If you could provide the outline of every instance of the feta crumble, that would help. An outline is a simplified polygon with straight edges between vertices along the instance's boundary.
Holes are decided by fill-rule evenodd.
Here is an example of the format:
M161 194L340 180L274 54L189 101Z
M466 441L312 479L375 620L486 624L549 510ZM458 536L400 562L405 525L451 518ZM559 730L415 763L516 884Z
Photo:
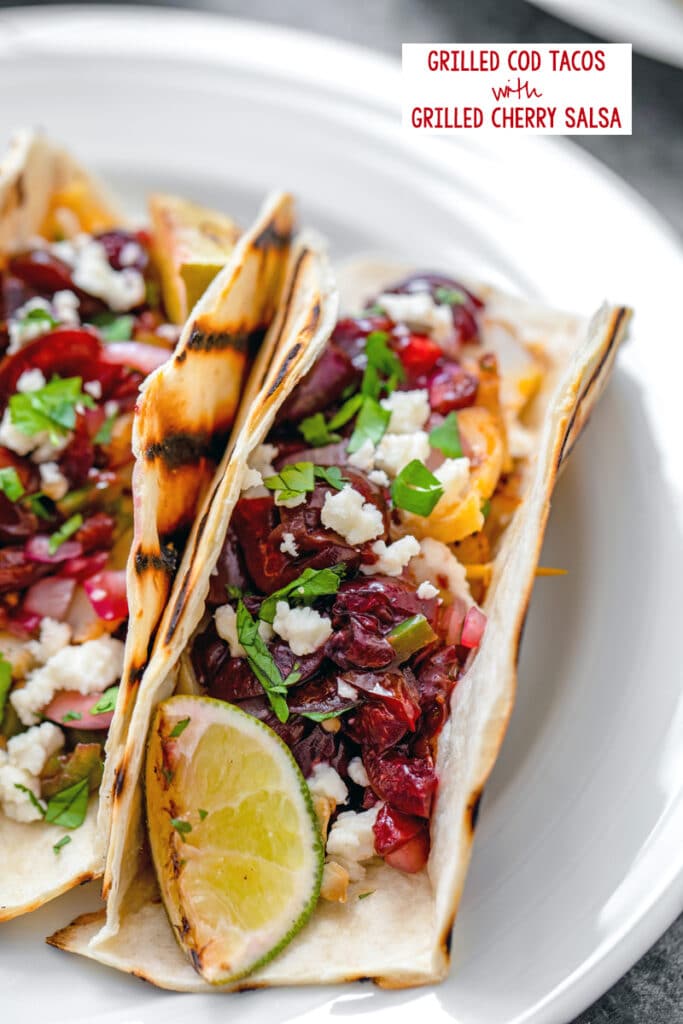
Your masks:
M426 579L419 586L416 591L418 599L425 600L434 598L438 596L440 592L439 589Z
M377 302L394 322L403 324L416 329L425 329L440 344L449 341L453 335L453 325L452 312L449 305L435 303L428 291L410 294L398 294L384 293L379 296Z
M371 440L366 439L358 450L348 456L348 463L353 466L365 472L372 470L374 465L375 447Z
M33 794L36 800L40 800L40 781L39 776L49 758L63 747L65 737L59 727L46 721L8 740L7 751L0 751L0 803L6 816L18 822L29 822L40 820L42 816L40 811L34 804L26 790Z
M274 492L275 496L275 505L279 507L292 508L299 506L305 502L307 496L306 492L297 493L288 498L282 498L281 496L283 492L278 490Z
M354 757L349 761L348 768L348 774L352 781L358 785L366 788L369 784L369 779L361 758L359 757Z
M122 247L119 253L118 263L123 267L127 267L135 265L140 259L142 255L142 250L138 243L131 241L127 241Z
M61 472L56 462L47 462L39 465L39 470L41 481L41 487L43 492L54 501L58 501L66 495L69 489L69 481Z
M318 763L313 768L312 774L306 780L307 784L312 796L318 796L332 801L336 804L345 804L348 800L348 788L336 770L327 763Z
M18 352L31 341L52 330L51 322L46 319L26 319L27 314L35 310L41 310L48 314L52 314L50 303L41 297L36 297L29 300L22 306L14 312L8 323L9 344L7 354L12 355Z
M83 390L90 395L96 400L100 400L102 396L102 388L101 381L96 380L86 382L83 386Z
M42 666L29 673L24 688L11 692L10 700L23 724L34 725L39 721L39 712L48 705L56 693L63 690L76 691L84 695L101 691L110 686L120 678L123 666L124 643L107 635L81 644L65 647L58 651Z
M252 453L248 460L249 468L257 470L263 477L273 476L276 472L272 464L278 454L278 450L277 446L269 444L260 444Z
M368 479L379 486L388 487L390 483L390 480L386 473L382 470L374 470L368 474Z
M414 556L420 553L420 544L416 538L411 535L407 535L387 546L384 541L377 541L372 546L372 551L378 555L378 561L371 565L361 566L362 572L367 575L378 573L389 576L399 576Z
M285 532L283 535L282 541L280 545L280 550L282 553L289 554L293 559L299 556L299 550L295 540L294 535L290 532Z
M332 826L327 841L327 853L347 861L358 862L369 860L375 855L373 826L380 808L382 804L378 804L368 810L360 812L348 811L340 814Z
M302 656L312 653L322 646L332 634L332 625L330 619L322 615L313 608L303 607L292 608L284 601L278 601L276 605L276 612L273 624L274 631L288 644L295 655Z
M141 304L145 298L145 284L143 276L137 269L126 267L119 271L112 268L108 260L105 247L98 241L87 236L78 236L70 245L70 251L65 248L61 257L72 266L72 279L74 284L88 294L101 299L115 312L124 312Z
M378 468L383 470L391 476L396 476L409 463L415 459L426 462L430 453L429 435L421 429L411 434L385 434L377 447L375 461Z
M27 793L17 787L22 786L28 789L38 801L40 797L40 787L39 780L34 776L18 768L10 762L4 752L0 752L4 756L0 757L0 803L6 816L18 822L27 823L40 820L43 814L35 807Z
M28 393L40 390L47 384L46 379L41 370L37 368L26 370L20 375L16 385L16 392L23 393Z
M60 438L57 444L53 444L48 431L40 431L30 436L23 433L12 423L10 410L8 406L4 411L0 425L0 444L19 455L24 456L31 454L32 461L39 463L50 461L65 448L73 435L69 432L64 438Z
M362 494L346 483L339 492L327 492L321 512L321 522L328 528L336 532L352 545L358 545L384 534L384 524L382 514L374 504L365 501Z
M241 491L244 492L254 488L261 487L263 483L263 479L260 472L254 468L247 467L242 484Z
M448 591L453 597L462 599L468 607L474 603L472 598L467 580L465 567L461 564L448 546L442 542L431 538L425 538L420 543L420 553L411 561L411 574L418 583L428 582L433 587L433 580L440 584L440 590Z
M453 459L448 458L434 471L434 475L444 486L444 492L439 501L445 504L455 502L461 497L469 482L470 468L470 460L466 457Z
M60 622L49 617L41 619L39 640L32 640L26 645L34 659L41 664L45 663L63 648L68 646L71 640L71 629L68 624Z
M39 776L48 758L54 754L63 747L65 740L61 729L56 725L50 722L45 722L13 737L8 741L7 750L10 762L18 768L35 776Z
M60 323L76 325L80 323L79 309L80 301L77 295L71 290L66 289L55 292L52 301L52 307L55 317Z
M428 392L425 388L411 391L395 391L387 397L381 400L381 404L384 409L390 411L391 417L387 429L390 434L411 434L422 429L429 418L431 411Z

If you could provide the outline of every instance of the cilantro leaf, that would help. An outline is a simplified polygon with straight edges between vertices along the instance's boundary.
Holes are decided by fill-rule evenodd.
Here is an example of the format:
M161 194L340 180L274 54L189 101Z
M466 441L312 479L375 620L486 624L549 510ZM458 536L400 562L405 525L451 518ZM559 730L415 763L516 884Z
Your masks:
M7 699L11 688L12 678L12 667L10 662L0 653L0 725L2 725Z
M228 598L234 600L240 599L243 595L243 592L241 588L234 585L229 584L225 586Z
M27 312L20 320L20 326L25 326L30 323L40 323L44 325L46 331L51 330L58 326L58 322L49 311L41 308L34 308Z
M55 854L59 854L62 848L67 845L71 842L71 836L65 835L53 845L53 850Z
M463 305L466 301L466 296L462 291L441 286L435 289L434 297L437 303L449 305Z
M330 429L335 430L347 423L360 409L364 401L364 397L361 393L357 393L348 398L330 421L328 425Z
M364 400L357 419L355 428L347 447L348 454L352 454L360 449L366 441L370 440L373 445L377 445L385 433L391 417L391 411L382 407L376 399L366 396Z
M344 483L348 482L347 478L343 477L340 468L335 466L329 467L316 466L314 468L314 473L315 477L322 480L337 490L342 490Z
M318 447L339 441L341 438L339 434L331 432L325 420L323 413L319 412L302 420L298 427L299 430L306 442L314 447Z
M377 890L369 890L358 894L358 900L362 900L372 895Z
M188 726L191 720L189 716L178 721L169 734L170 738L178 738Z
M314 722L320 722L339 717L354 708L357 704L351 704L343 708L327 712L300 712L299 715Z
M429 435L430 446L439 450L448 458L463 458L463 452L456 412L450 412L442 423L432 429Z
M64 522L55 533L50 536L48 547L49 554L53 555L64 542L70 537L77 532L83 523L83 517L79 512Z
M46 817L46 810L43 804L27 786L19 783L14 783L14 787L27 795L32 805L38 810L42 817Z
M93 317L92 322L99 330L100 335L105 342L127 341L132 339L132 335L135 318L131 315L123 315L119 316L110 312L104 312Z
M0 469L0 491L5 494L10 501L15 502L24 495L25 490L16 470L14 467L8 466Z
M114 685L106 689L99 700L90 710L90 715L98 715L113 712L115 708L119 687L118 685Z
M289 711L285 697L288 686L297 682L301 674L297 671L291 672L287 678L283 679L279 669L266 645L258 633L258 624L253 618L241 599L238 604L236 619L238 638L244 648L249 665L254 674L263 687L271 706L279 721L286 722L289 716Z
M201 821L205 820L206 816L207 817L209 812L207 810L200 808L198 811L199 816Z
M95 404L91 396L81 390L82 377L62 378L54 376L50 382L40 389L30 392L13 394L9 400L10 420L19 431L29 437L42 432L48 432L51 443L56 445L76 425L76 406L80 405L86 408L94 408Z
M100 445L107 445L111 440L113 427L118 417L118 412L114 412L109 416L107 417L101 425L94 438L94 443Z
M61 719L62 723L67 723L73 721L78 721L82 720L82 713L75 711L70 711L63 715Z
M89 796L89 785L88 778L85 778L57 793L49 800L45 815L45 821L64 827L74 829L82 825L86 815Z
M300 462L284 466L280 472L263 480L264 485L269 489L279 492L279 500L286 500L304 493L314 491L314 467L312 462Z
M180 835L184 843L185 841L185 835L193 830L190 822L179 818L171 818L170 822L172 826Z
M308 568L297 578L289 584L266 597L262 603L259 612L259 618L271 624L275 619L277 601L286 599L291 603L311 604L316 598L323 596L330 596L336 594L346 570L344 563L328 568L317 570Z
M365 347L367 362L361 387L362 394L378 400L384 390L389 394L395 390L397 384L404 379L405 373L401 360L391 349L388 344L389 336L385 331L373 331L367 337Z
M414 459L404 467L393 482L391 492L393 503L398 508L422 516L429 516L444 493L443 485L420 460Z

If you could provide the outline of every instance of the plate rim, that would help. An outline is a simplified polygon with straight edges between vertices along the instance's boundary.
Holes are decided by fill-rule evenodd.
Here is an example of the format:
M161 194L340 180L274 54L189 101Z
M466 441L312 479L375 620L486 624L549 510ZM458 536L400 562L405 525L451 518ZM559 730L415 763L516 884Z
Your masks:
M301 73L292 60L283 60L289 44L326 51L323 65L331 89L336 92L345 87L345 94L364 106L381 104L385 111L397 110L396 87L401 62L374 49L324 35L275 24L233 17L209 11L126 4L113 4L100 7L69 4L45 6L0 8L0 53L18 58L35 53L36 40L31 41L31 32L40 26L40 52L50 51L49 26L67 17L81 23L78 44L87 41L87 24L108 22L118 33L138 31L141 22L165 23L167 27L193 22L196 30L206 27L213 43L238 33L242 40L267 38L279 45L280 62L276 65ZM604 940L587 959L540 1000L509 1023L527 1024L574 1019L619 980L683 911L683 866L644 906L638 905L628 926ZM669 257L683 266L683 245L677 233L635 188L585 150L563 138L549 137L524 138L524 146L569 163L593 180L602 183L666 245ZM350 62L373 69L373 93L359 85L362 78L340 73L340 67ZM226 67L234 68L234 37L229 48L214 46L212 58ZM482 135L472 143L485 150L500 143L511 146L523 141ZM159 33L139 33L138 40L145 49L158 51ZM182 51L171 56L191 58L193 41L185 36ZM552 6L541 0L531 0L547 10ZM106 38L110 48L114 41L114 34ZM443 139L444 150L454 140ZM242 53L242 63L250 65Z

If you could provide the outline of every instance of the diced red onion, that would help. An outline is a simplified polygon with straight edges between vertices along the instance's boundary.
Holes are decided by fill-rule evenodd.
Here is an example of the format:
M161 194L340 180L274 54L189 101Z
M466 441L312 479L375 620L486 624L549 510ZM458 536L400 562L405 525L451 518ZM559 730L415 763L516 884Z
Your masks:
M128 614L128 610L126 590L126 575L124 570L105 570L98 573L87 580L83 584L94 610L101 619L108 621L126 618Z
M58 577L47 577L32 585L27 592L23 604L23 612L54 619L62 620L66 613L75 589L75 580Z
M170 353L168 349L134 341L114 342L107 345L102 354L102 361L114 365L121 365L139 370L145 374L149 374L168 360Z
M470 648L474 648L479 646L483 635L487 620L486 616L477 606L472 606L468 611L463 624L462 632L460 642L463 646Z
M80 729L94 730L107 729L111 722L114 712L108 712L96 715L89 714L91 710L103 696L102 692L91 693L84 695L76 691L60 691L54 697L43 713L46 718L51 720L62 726ZM63 720L71 712L81 715L76 719Z
M467 611L465 603L462 599L456 598L452 604L444 608L442 614L443 628L445 632L445 643L449 645L455 645L459 643L463 625Z
M82 553L82 547L80 543L74 540L66 540L51 554L49 550L50 538L47 534L37 534L30 538L25 545L25 556L32 561L44 563L55 564L79 557Z
M61 575L81 581L87 580L103 570L108 558L108 554L105 550L86 556L80 556L72 558L65 562L60 571Z

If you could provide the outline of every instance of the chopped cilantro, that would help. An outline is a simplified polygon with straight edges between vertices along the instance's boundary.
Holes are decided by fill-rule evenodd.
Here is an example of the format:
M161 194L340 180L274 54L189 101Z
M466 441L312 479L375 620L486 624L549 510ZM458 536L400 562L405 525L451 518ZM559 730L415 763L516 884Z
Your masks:
M485 520L490 513L491 507L491 502L489 498L483 501L481 508L481 512Z
M0 653L0 726L2 725L7 699L11 688L12 678L12 667L10 662Z
M27 786L18 783L14 783L15 788L27 795L32 805L38 810L42 817L46 817L46 810L43 804Z
M72 721L78 721L82 720L82 712L70 711L63 715L61 720L64 724Z
M190 822L177 818L171 818L170 822L172 826L180 835L184 843L185 840L185 835L193 830Z
M15 502L24 495L25 490L16 470L14 467L8 466L0 469L0 490L10 501Z
M346 482L348 482L347 478L343 477L340 468L335 466L329 467L316 466L314 468L315 477L322 480L337 490L341 490Z
M279 721L286 722L289 716L289 711L285 697L288 686L293 685L300 679L300 672L294 670L284 680L270 652L258 633L258 624L253 618L241 599L238 604L236 620L238 637L245 651L250 668L264 689L271 706Z
M301 462L284 466L279 473L264 479L263 483L267 488L278 492L279 499L283 501L297 496L303 493L314 491L314 467L312 462Z
M330 421L328 425L330 429L335 430L347 423L359 410L363 404L364 400L364 396L360 393L356 393L347 399Z
M311 604L317 597L336 595L346 570L343 563L329 568L318 570L307 568L302 574L289 584L266 597L262 603L259 612L259 618L271 624L275 619L277 601L286 599L291 603Z
M414 459L400 472L393 482L391 491L393 503L398 508L422 516L429 516L444 493L443 485L420 460Z
M119 685L113 685L106 690L98 701L90 710L90 714L97 715L113 712L115 709L117 697L119 689Z
M404 379L405 373L401 360L388 345L389 335L383 331L373 331L367 337L365 347L367 362L361 387L362 394L378 400L383 390L388 394L394 391L398 383Z
M114 412L104 420L94 437L95 444L104 445L108 444L111 440L113 427L118 417L118 412Z
M64 827L74 829L82 825L86 815L89 795L89 783L88 778L84 778L52 796L48 803L45 815L46 821Z
M178 721L169 734L170 738L178 738L184 731L190 723L190 717L186 717L186 718Z
M83 517L79 512L64 522L60 528L50 536L48 547L49 554L53 555L64 542L70 537L77 532L83 523Z
M228 598L235 600L240 599L243 595L243 591L237 586L228 584L226 586L226 590Z
M106 342L114 342L131 340L135 319L133 315L123 315L119 316L110 312L104 312L93 317L92 322L97 327L102 338Z
M430 446L439 450L448 458L463 458L463 452L456 412L450 412L442 423L432 429L429 435Z
M53 845L53 850L55 854L59 854L62 848L67 845L71 842L71 836L65 835Z
M391 411L383 408L376 399L366 396L364 400L357 419L355 428L347 447L348 454L352 454L360 449L366 441L370 441L373 445L377 445L385 433L391 417Z
M466 296L462 291L441 286L435 289L434 296L438 304L457 305L463 305L466 301Z
M320 722L339 717L353 708L356 704L352 704L343 708L327 712L300 712L300 716L315 722Z
M51 443L56 445L76 425L76 406L80 405L86 408L94 408L95 404L91 396L81 390L82 377L62 378L54 376L50 382L40 389L30 392L13 394L9 401L10 418L13 425L23 434L30 436L43 432L48 432Z
M209 812L207 810L199 808L198 812L199 816L202 821L207 817Z
M362 900L374 894L375 890L370 890L358 894L358 900Z
M339 441L340 435L330 431L323 414L320 412L306 418L300 423L298 428L307 443L314 447L318 447Z

